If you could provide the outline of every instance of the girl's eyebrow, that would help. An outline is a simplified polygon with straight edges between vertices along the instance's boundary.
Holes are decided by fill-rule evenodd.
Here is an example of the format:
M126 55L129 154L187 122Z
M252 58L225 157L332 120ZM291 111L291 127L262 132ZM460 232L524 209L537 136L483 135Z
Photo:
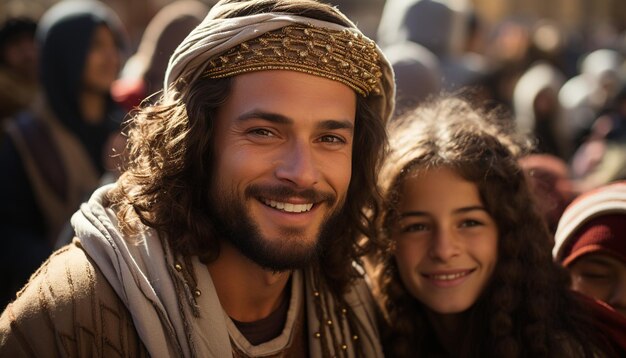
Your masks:
M427 216L429 215L425 212L419 211L406 211L408 212L404 212L400 213L399 218L402 218L414 216Z
M482 211L486 212L487 211L483 206L479 205L474 205L476 206L471 206L460 208L455 210L454 213L464 213L474 211Z
M486 210L483 206L477 205L473 206L471 206L459 208L454 210L453 213L456 214L465 213L473 211L482 211L486 212ZM400 213L399 218L402 218L414 216L428 216L428 213L423 211L408 211Z

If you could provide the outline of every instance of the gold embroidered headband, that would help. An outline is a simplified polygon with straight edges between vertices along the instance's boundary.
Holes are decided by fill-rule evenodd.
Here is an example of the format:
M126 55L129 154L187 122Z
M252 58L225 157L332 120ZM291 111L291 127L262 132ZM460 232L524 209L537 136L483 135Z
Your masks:
M264 70L293 70L323 77L346 84L365 98L371 93L380 95L382 73L379 63L379 57L375 43L359 33L343 30L333 30L306 25L295 24L262 34L258 37L243 42L225 52L210 59L203 75L210 78L221 78L249 72Z

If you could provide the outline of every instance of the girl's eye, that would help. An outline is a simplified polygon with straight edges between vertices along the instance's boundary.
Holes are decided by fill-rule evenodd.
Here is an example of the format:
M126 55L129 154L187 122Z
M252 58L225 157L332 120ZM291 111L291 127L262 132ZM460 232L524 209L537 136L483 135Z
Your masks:
M420 223L413 223L415 224L411 224L401 227L401 232L405 233L412 232L420 232L428 230L428 226L426 224Z
M464 228L468 228L472 227L481 226L482 224L482 223L476 220L470 219L466 219L468 220L464 220L461 224L460 227Z

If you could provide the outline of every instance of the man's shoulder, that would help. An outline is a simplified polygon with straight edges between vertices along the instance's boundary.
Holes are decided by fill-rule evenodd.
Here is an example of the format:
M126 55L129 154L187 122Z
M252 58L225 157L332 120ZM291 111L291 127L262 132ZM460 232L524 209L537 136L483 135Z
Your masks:
M106 279L82 249L80 242L76 241L55 252L33 275L14 301L8 305L0 318L0 352L29 352L35 355L49 355L52 350L71 354L75 353L91 355L96 352L104 353L108 356L134 356L141 344L135 330L129 313Z
M76 241L54 252L31 277L28 283L18 294L13 306L25 304L30 306L40 304L47 308L61 308L68 305L75 305L91 298L96 294L106 297L113 293L112 289L106 280L82 248L80 242Z

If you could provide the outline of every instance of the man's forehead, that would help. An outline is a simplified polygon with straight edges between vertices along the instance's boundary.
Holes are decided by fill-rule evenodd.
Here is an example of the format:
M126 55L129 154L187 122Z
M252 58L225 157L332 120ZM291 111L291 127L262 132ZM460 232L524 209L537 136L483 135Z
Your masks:
M226 102L220 107L220 112L225 113L233 120L238 118L242 121L253 119L262 119L279 124L291 124L305 120L311 123L322 122L326 121L326 125L316 124L327 129L353 127L355 123L357 95L351 88L341 83L324 78L288 70L278 70L274 71L260 71L233 76L231 92Z

